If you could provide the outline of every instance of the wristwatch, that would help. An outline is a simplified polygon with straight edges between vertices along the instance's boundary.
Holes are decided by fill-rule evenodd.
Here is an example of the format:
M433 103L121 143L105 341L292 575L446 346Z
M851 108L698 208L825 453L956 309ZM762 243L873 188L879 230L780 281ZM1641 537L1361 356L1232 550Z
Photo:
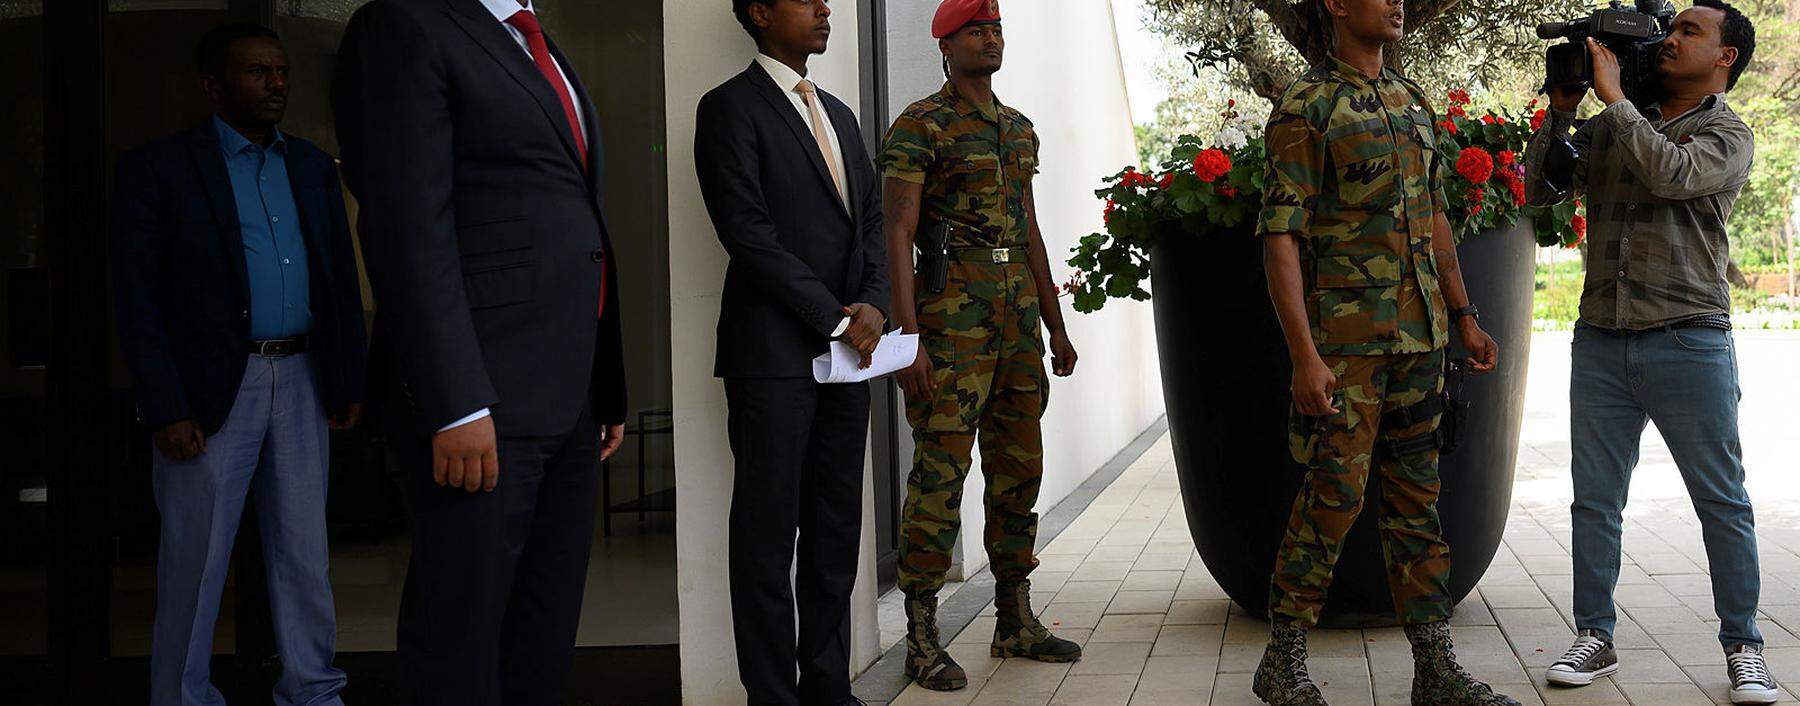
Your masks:
M1453 323L1464 317L1471 317L1479 319L1479 310L1473 303L1466 306L1450 311L1450 316Z

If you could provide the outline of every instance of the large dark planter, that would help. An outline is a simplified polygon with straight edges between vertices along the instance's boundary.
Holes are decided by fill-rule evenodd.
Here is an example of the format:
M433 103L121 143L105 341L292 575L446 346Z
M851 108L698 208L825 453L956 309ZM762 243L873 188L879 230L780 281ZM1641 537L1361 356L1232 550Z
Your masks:
M1286 436L1291 368L1278 322L1266 292L1260 242L1248 235L1206 238L1176 235L1162 239L1153 254L1152 287L1164 389L1174 453L1191 533L1203 561L1230 597L1252 615L1266 616L1274 556L1304 472L1289 454ZM1499 341L1502 362L1493 374L1467 378L1463 391L1471 406L1457 451L1443 460L1439 511L1452 553L1451 589L1458 602L1473 589L1499 547L1510 501L1530 343L1535 243L1527 222L1470 238L1458 249L1464 278L1485 329ZM1347 539L1331 588L1323 623L1339 626L1393 623L1393 610L1375 525L1380 499L1379 480L1371 479L1363 512ZM1453 345L1452 354L1461 359L1461 346Z

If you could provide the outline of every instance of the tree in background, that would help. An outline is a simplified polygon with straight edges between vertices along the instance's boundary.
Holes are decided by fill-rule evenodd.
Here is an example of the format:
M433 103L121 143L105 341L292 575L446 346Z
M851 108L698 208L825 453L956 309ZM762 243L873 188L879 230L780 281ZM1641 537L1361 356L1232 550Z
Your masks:
M1140 157L1146 166L1161 162L1181 134L1201 134L1234 98L1243 114L1260 117L1304 68L1328 55L1318 0L1143 0L1149 11L1146 25L1174 46L1190 50L1185 57L1170 57L1158 72L1170 92L1151 122L1138 126ZM1387 58L1436 97L1455 87L1469 90L1478 105L1519 107L1531 100L1541 82L1546 42L1535 37L1537 23L1583 17L1600 4L1592 0L1409 0L1406 5L1407 36ZM1800 0L1732 0L1755 22L1759 38L1754 62L1729 97L1732 105L1754 130L1757 156L1750 180L1741 193L1732 217L1733 257L1748 269L1788 264L1800 175ZM1599 107L1590 100L1583 113L1590 114Z

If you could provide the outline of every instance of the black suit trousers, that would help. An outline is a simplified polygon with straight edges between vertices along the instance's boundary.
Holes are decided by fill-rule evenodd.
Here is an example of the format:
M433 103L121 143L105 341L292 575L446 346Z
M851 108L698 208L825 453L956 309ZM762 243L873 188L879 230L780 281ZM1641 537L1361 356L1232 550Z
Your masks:
M556 437L502 437L498 439L499 479L494 492L470 492L438 486L433 479L430 440L417 438L399 442L398 453L407 473L413 544L399 618L398 652L409 703L421 706L560 706L570 673L597 508L599 430L590 410L584 410L574 429Z
M730 518L729 563L736 648L740 673L751 704L839 704L849 699L850 597L856 574L862 519L862 487L871 395L867 384L822 385L806 378L726 379L730 443L735 461L735 479Z

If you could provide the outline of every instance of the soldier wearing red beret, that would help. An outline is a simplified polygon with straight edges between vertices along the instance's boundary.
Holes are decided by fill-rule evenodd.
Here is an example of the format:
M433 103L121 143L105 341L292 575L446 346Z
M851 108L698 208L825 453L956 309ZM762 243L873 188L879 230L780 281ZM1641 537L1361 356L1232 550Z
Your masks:
M1052 635L1031 611L1029 575L1035 567L1036 504L1043 472L1042 414L1048 402L1044 328L1056 376L1072 375L1077 355L1066 333L1033 203L1032 178L1037 173L1039 140L1028 118L995 97L991 78L1001 67L1005 45L997 0L944 0L933 22L948 80L940 91L909 106L894 123L876 160L883 170L893 321L905 331L921 334L921 356L899 375L916 446L903 511L898 584L907 597L907 673L926 689L951 690L966 687L968 675L940 646L935 611L959 529L962 492L978 437L982 449L987 552L996 581L996 625L990 655L1069 663L1082 657L1079 644Z

